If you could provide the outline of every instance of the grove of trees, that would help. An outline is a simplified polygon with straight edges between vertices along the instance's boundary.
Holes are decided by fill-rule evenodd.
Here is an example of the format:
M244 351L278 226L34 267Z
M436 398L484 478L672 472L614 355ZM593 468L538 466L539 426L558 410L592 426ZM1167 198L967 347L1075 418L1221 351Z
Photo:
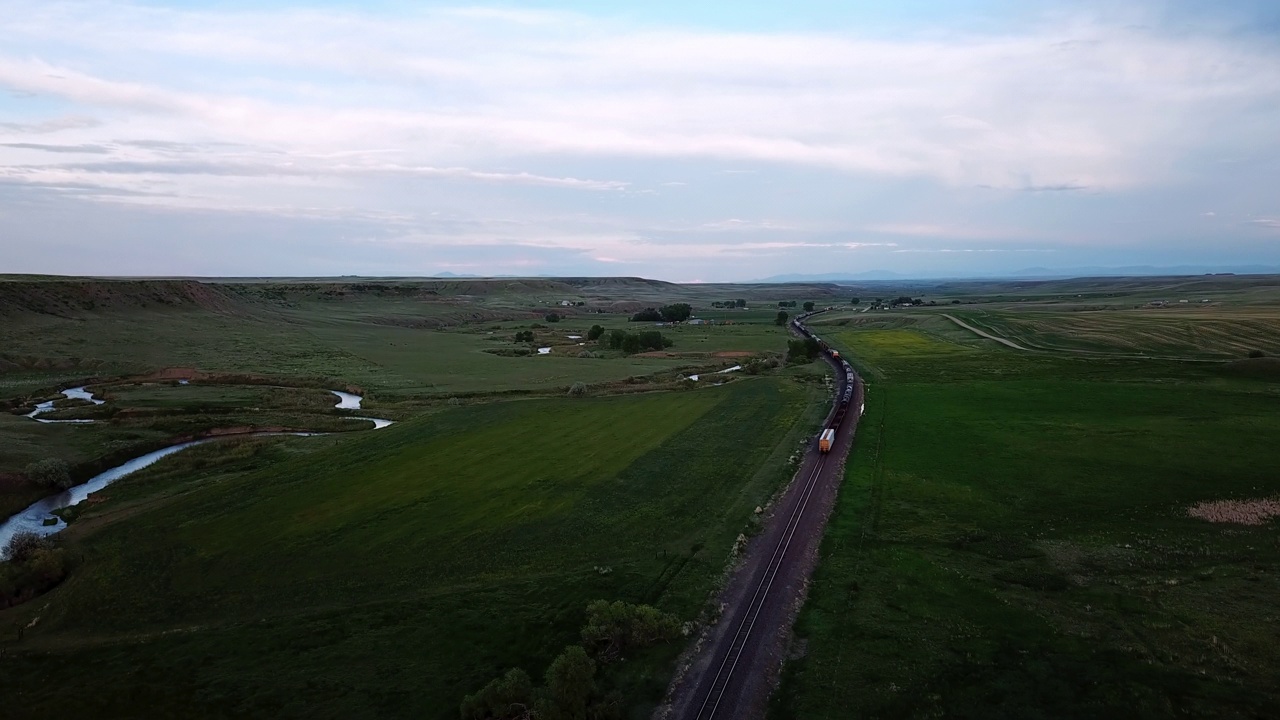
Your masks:
M664 336L658 331L654 330L635 333L619 329L614 329L600 339L600 343L609 349L621 350L625 353L630 354L651 350L662 350L674 344L672 340Z
M59 583L66 576L67 562L64 550L53 546L49 539L33 532L23 531L14 534L0 553L7 562L0 565L0 608L16 605L42 593Z
M678 619L649 606L599 600L588 605L586 623L582 629L583 644L567 646L550 664L545 673L543 686L537 688L525 670L513 668L462 701L459 713L464 720L621 720L623 708L620 693L605 689L596 674L599 667L620 660L624 650L638 649L680 637L681 629Z
M812 338L788 340L787 363L796 364L810 362L818 357L821 351L821 347L817 341Z
M640 322L644 321L659 322L682 322L688 320L692 313L692 306L686 303L677 303L657 308L647 308L633 315L630 320Z

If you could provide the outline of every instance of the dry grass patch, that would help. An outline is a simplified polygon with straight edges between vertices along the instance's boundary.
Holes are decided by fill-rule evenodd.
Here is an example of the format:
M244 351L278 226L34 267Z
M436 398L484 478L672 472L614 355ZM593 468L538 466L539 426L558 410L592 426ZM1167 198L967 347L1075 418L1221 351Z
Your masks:
M1227 523L1256 526L1264 524L1274 517L1280 516L1280 499L1268 498L1249 500L1225 500L1200 502L1187 509L1188 516L1216 523Z

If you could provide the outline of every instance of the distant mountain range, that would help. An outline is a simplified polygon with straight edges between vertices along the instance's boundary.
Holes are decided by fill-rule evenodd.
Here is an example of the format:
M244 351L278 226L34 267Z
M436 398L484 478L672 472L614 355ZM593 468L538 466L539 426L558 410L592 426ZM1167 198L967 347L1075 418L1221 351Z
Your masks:
M1203 266L1191 265L1169 266L1144 266L1105 267L1093 266L1066 268L1029 268L1012 272L962 276L933 274L911 275L879 270L851 273L799 274L778 275L746 282L764 283L845 282L877 282L901 280L936 279L1055 279L1085 277L1172 276L1188 276L1225 273L1236 274L1280 274L1280 266L1254 265L1228 266Z

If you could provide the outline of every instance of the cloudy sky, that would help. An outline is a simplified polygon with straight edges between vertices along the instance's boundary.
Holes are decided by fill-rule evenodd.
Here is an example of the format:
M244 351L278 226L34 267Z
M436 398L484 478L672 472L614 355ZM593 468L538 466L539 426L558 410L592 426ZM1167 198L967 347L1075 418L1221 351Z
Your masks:
M424 275L428 274L639 275L682 281L746 280L780 274L885 271L922 276L999 274L1035 267L1280 264L1280 2L1262 1L1085 3L1026 0L775 3L655 0L631 4L576 1L511 4L275 2L0 2L0 272L128 275Z

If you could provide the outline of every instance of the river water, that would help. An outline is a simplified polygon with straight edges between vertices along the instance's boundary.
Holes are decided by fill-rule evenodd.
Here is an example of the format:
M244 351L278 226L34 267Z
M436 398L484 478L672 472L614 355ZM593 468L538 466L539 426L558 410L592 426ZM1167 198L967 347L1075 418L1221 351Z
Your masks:
M66 523L51 512L57 509L74 506L86 500L90 494L100 491L119 479L151 465L163 458L194 446L205 444L230 437L244 437L233 435L207 438L179 443L135 458L95 476L86 482L40 500L0 524L0 548L4 547L17 532L29 531L42 535L50 535L65 529ZM338 391L331 391L340 401L334 406L338 409L361 409L362 396ZM39 404L34 412L26 415L42 423L91 423L93 420L42 420L35 416L52 409L53 401ZM61 391L65 397L90 400L100 406L104 401L95 398L82 387ZM353 420L366 420L374 423L374 429L381 429L393 424L390 420L367 417L352 417ZM295 436L316 436L324 433L264 433L252 433L255 437L288 435Z
M89 424L96 421L90 419L70 419L66 420L44 419L37 416L53 410L55 401L49 401L38 404L32 412L25 416L41 423L50 424L56 423L79 424ZM96 405L102 405L105 401L94 397L91 393L87 391L85 386L60 391L67 399L76 399L87 400Z

